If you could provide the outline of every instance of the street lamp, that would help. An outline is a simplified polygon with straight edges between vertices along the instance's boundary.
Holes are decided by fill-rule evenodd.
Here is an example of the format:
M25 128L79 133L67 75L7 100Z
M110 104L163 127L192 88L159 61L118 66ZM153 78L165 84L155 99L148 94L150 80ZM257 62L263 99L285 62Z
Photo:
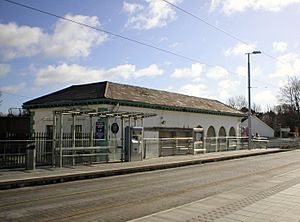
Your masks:
M261 54L261 51L252 51L254 52L246 53L248 58L248 149L251 149L251 141L252 137L251 122L251 90L250 73L250 54Z

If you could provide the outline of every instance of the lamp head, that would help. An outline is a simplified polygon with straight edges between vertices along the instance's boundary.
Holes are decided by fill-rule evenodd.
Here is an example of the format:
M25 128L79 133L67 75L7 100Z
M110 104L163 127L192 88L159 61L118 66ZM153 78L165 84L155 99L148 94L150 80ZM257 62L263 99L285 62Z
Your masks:
M261 51L254 51L250 54L261 54Z

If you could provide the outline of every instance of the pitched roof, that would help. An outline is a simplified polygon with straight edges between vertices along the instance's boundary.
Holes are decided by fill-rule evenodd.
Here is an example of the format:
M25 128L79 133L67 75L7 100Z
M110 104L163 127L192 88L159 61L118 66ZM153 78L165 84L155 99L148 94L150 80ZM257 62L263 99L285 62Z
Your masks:
M84 104L92 104L107 103L125 105L137 106L149 108L174 110L192 112L202 112L206 113L227 115L242 116L245 114L224 104L216 100L207 99L175 93L129 85L110 82L106 82L102 82L80 85L74 85L56 92L28 101L23 104L24 108L52 107L65 106L70 106Z

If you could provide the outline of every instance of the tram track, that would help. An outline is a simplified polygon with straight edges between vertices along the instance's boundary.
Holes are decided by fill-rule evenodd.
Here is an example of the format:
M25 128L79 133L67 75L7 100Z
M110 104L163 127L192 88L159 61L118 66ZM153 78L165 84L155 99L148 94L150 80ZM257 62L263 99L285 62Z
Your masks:
M271 169L260 172L258 175L255 175L255 178L250 179L250 176L254 176L254 174L248 174L244 175L213 182L200 185L190 186L192 187L185 188L179 191L177 190L160 195L152 197L143 198L129 201L120 203L113 203L95 207L91 207L84 209L78 210L69 214L65 214L63 217L55 218L46 221L63 221L67 220L67 221L78 218L90 215L91 214L104 212L109 209L117 208L122 207L126 207L138 205L138 204L148 202L146 203L152 202L159 201L163 199L173 197L177 195L184 195L192 191L202 189L202 190L213 187L220 187L228 183L232 184L245 178L249 178L249 180L238 186L242 186L249 183L249 181L256 182L258 177L261 178L266 172L271 171L278 169L278 167ZM212 191L206 193L200 198L202 199L222 192L221 190L217 192L216 191L212 192ZM280 167L288 167L294 164L288 164ZM233 189L237 187L231 188Z
M172 183L179 180L177 176L176 178L160 179L156 180L152 182L148 182L143 180L139 182L133 181L124 185L120 185L107 188L101 188L85 190L75 192L65 193L59 193L54 195L38 197L38 198L24 200L18 201L14 201L11 203L0 204L0 209L3 209L19 205L26 204L30 204L36 202L43 202L51 200L66 198L74 196L79 196L96 193L100 193L102 194L117 191L125 191L129 188L133 186L137 189L145 186L145 183L147 183L147 186L151 186L159 184ZM242 178L248 177L252 175L257 175L264 174L267 172L273 171L279 169L284 170L282 169L287 168L293 165L297 165L299 163L296 161L291 163L268 169L259 172L257 171L253 171L247 174L235 177L230 178L227 180L238 180ZM213 168L206 172L200 172L203 177L210 174L214 173L221 170L217 168ZM185 180L191 176L183 172L179 176L180 180ZM48 192L58 187L49 185L46 189L42 188L42 190ZM223 181L214 181L216 182L208 183L205 185L199 185L203 187L209 186L214 183L220 183ZM227 165L223 170L227 170L233 167L230 163L228 167ZM36 193L41 190L31 190L31 192ZM193 168L196 166L190 166L187 168ZM76 181L71 183L77 183ZM145 174L144 172L140 174ZM95 179L98 180L100 179ZM1 197L1 192L0 195Z
M72 204L72 201L69 206L62 207L61 210L65 209L65 212L60 216L52 217L47 221L60 220L68 220L73 218L77 218L100 213L105 212L109 209L115 209L128 207L138 205L145 202L153 202L168 198L172 198L179 195L182 195L199 190L208 190L213 187L217 188L229 184L236 183L240 181L251 179L252 182L263 177L267 174L272 175L285 172L290 168L295 168L299 167L299 161L295 161L277 166L261 170L259 166L253 163L257 162L255 160L252 164L256 166L256 168L247 170L249 173L233 177L229 175L230 177L221 180L215 179L200 185L198 179L195 185L187 187L174 188L170 191L153 196L148 196L138 199L134 198L130 200L125 199L118 202L105 201L101 201L100 196L106 193L116 192L121 193L127 190L134 185L134 189L137 190L142 189L145 185L145 181L139 181L137 185L136 179L125 185L120 185L108 188L105 188L85 190L78 192L73 192L62 195L62 194L38 198L0 205L1 211L10 210L14 208L26 208L33 204L37 205L41 204L42 205L48 202L58 202L62 200L67 201L69 197L87 198L99 195L99 199L88 201L86 205L91 205L94 207L88 207L83 204ZM151 183L147 183L148 187L158 186L161 184L176 184L176 181L187 180L191 176L186 173L186 170L191 170L192 166L178 171L180 176L175 178L161 179L156 180ZM214 167L205 172L201 172L201 177L204 177L218 171L221 169L211 164L207 167ZM223 170L227 171L234 166L238 166L239 162L233 161L223 168ZM56 207L47 210L49 215L58 215L53 213L58 210ZM207 191L205 195L200 198L203 198L207 196L216 194L217 192ZM30 220L31 215L28 215L28 220ZM140 176L144 175L146 174L142 172ZM277 157L272 160L276 161ZM145 173L150 175L153 173ZM43 217L42 221L46 221ZM25 217L22 219L26 219L26 215Z

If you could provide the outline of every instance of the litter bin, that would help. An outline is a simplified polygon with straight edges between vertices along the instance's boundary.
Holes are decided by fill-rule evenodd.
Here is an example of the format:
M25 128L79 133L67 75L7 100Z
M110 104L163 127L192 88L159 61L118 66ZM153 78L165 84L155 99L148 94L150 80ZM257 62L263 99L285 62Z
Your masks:
M35 169L36 161L36 156L35 143L31 143L26 146L26 160L25 158L26 165L26 170L33 170Z

